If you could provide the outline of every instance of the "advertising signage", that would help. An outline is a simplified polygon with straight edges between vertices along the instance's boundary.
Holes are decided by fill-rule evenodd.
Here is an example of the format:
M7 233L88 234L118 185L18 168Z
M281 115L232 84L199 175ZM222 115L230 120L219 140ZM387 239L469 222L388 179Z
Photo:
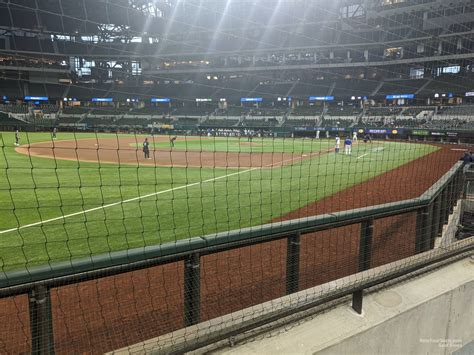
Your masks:
M113 102L113 98L92 98L92 100L90 101L95 102Z
M171 99L169 98L152 98L151 101L153 103L170 103Z
M309 101L332 101L334 100L334 96L309 96Z
M402 130L398 129L367 129L366 128L365 133L372 134L384 134L393 135L402 134ZM360 130L359 132L361 133Z
M435 93L434 96L436 98L444 98L449 97L447 98L452 98L454 97L453 93Z
M393 94L389 95L386 95L386 99L388 100L403 99L414 99L415 95L413 94Z
M263 100L263 98L259 97L255 98L241 98L241 101L242 103L247 102L262 102Z
M26 101L48 101L48 97L36 96L25 96L24 99Z
M445 131L444 132L438 131L432 131L430 132L431 136L440 137L445 137L443 136L452 137L457 137L458 135L458 133L457 132Z
M474 91L470 91L472 92L466 92L465 95L467 97L474 97Z
M423 136L429 136L430 134L431 133L427 130L412 130L412 135Z

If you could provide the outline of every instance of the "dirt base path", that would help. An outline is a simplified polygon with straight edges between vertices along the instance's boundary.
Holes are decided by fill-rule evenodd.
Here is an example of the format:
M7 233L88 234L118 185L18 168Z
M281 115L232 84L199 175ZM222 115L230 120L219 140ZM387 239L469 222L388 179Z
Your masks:
M52 290L55 349L57 354L84 353L103 353L158 336L183 327L183 262L177 262L162 266L59 288ZM286 264L286 241L276 241L202 257L201 274L201 319L206 320L282 296L285 292ZM293 212L277 220L288 219L361 207L417 197L441 177L460 157L463 152L451 150L451 146L443 146L440 150ZM300 267L300 290L356 272L359 240L359 227L355 225L302 236ZM372 267L414 254L414 243L415 213L405 215L377 220L374 227ZM23 296L0 300L0 353L18 353L29 352L30 347L27 299Z

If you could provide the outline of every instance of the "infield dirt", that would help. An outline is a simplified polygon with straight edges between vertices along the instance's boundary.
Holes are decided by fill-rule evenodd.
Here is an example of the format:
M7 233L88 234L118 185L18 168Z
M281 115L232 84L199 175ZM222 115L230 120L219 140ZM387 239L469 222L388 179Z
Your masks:
M244 152L229 152L188 151L168 149L156 149L150 148L150 159L145 159L141 147L141 143L134 138L96 138L92 139L85 139L41 142L21 146L16 148L16 152L27 155L46 158L97 163L130 165L137 166L184 167L235 168L273 167L292 164L296 161L320 155L327 152L317 152L303 155L294 153ZM153 137L153 143L169 142L167 137ZM200 139L186 138L187 142Z

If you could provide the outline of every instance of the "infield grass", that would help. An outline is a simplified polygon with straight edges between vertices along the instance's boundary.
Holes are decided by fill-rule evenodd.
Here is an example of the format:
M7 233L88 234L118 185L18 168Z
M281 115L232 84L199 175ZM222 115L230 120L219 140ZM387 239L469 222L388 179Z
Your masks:
M333 140L289 139L254 139L251 145L246 143L246 139L194 137L187 139L179 136L175 149L207 151L294 153L296 158L292 164L270 168L237 169L215 168L192 168L107 165L32 157L14 152L14 133L0 133L0 269L5 270L80 257L100 253L168 242L186 238L262 224L315 201L390 170L432 152L438 148L428 145L391 142L355 145L351 157L333 153L304 157L300 155L321 151L325 152L333 146ZM47 141L51 139L49 134L35 133L27 135L23 133L21 144ZM111 136L107 135L60 133L58 138L64 140ZM52 221L47 220L87 210L97 208L93 211ZM159 150L169 148L169 142L154 143ZM148 194L152 196L123 203L119 202ZM45 223L29 227L24 226L41 221ZM137 137L137 142L141 142L144 137Z

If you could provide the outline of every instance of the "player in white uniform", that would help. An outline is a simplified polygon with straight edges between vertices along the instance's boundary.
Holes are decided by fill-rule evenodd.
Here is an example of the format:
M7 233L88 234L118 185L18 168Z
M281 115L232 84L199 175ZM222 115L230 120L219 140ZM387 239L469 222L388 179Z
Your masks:
M353 135L352 141L357 141L358 139L357 135L357 131L355 131L354 130Z
M341 141L339 136L336 136L335 151L337 153L339 153L340 147L340 141Z

